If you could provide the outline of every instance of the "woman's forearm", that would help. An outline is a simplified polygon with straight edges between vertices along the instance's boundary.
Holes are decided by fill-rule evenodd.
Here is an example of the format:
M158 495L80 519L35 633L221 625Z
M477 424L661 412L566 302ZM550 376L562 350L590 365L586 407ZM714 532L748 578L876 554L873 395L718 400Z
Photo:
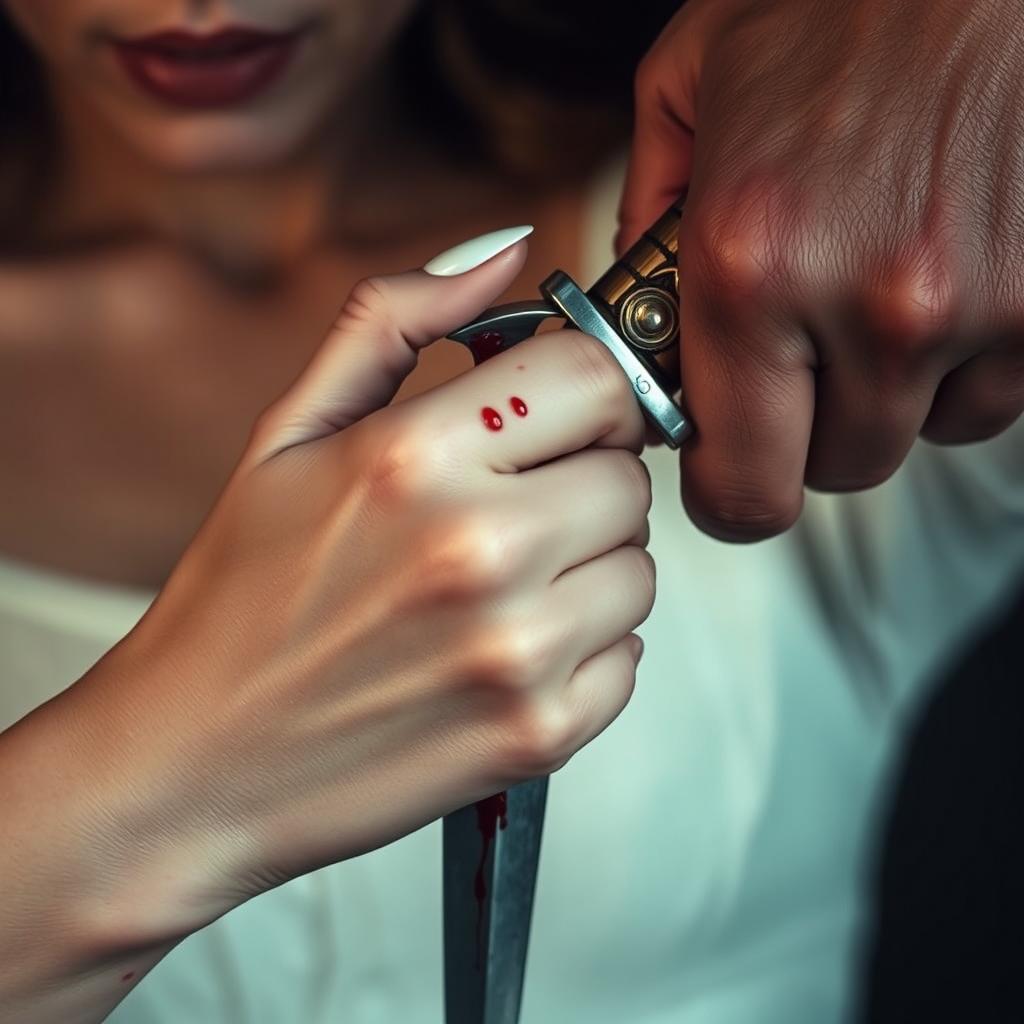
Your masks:
M132 758L137 745L125 720L108 711L117 682L116 659L107 658L78 683L0 735L0 880L0 1023L90 1022L103 1020L134 986L184 935L205 922L181 915L183 876L173 869L189 855L172 832L137 826L154 818L154 808L141 809L140 796L149 791L159 800L161 789L138 775L149 770ZM98 715L104 719L105 736L95 728Z

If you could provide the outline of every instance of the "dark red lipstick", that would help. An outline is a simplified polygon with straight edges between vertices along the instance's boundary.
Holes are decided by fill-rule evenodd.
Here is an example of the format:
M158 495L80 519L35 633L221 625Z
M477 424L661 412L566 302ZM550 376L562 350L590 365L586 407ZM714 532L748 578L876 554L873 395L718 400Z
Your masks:
M114 42L114 48L121 63L132 80L150 94L167 103L186 108L216 108L242 103L264 90L285 70L299 43L303 32L273 32L242 27L229 27L210 34L198 34L183 30L171 30Z

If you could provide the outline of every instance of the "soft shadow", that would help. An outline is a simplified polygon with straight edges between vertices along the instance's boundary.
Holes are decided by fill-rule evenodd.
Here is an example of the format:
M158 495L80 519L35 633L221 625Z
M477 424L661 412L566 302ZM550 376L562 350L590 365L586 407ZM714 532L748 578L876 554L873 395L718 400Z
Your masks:
M873 929L864 966L861 1003L854 1019L862 1024L966 1022L1024 1022L1024 587L1009 614L987 634L951 672L922 713L910 738L887 819L872 895Z

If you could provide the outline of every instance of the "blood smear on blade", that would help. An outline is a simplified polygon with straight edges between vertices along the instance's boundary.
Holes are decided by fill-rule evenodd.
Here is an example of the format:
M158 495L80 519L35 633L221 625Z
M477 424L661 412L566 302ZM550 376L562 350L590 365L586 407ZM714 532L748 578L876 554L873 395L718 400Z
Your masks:
M504 336L498 331L484 331L473 336L468 344L477 365L504 351Z
M480 859L474 882L474 893L478 906L477 925L477 955L476 964L478 971L481 965L482 935L484 904L487 894L485 866L489 850L495 839L498 826L503 830L508 827L508 812L507 793L503 791L476 803L477 822L483 841Z

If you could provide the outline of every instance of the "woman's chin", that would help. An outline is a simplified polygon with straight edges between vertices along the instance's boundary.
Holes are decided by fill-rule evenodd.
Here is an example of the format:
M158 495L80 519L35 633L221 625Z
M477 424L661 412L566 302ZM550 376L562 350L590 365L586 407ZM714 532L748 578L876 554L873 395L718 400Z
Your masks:
M171 172L190 174L254 170L284 163L308 146L317 124L311 117L282 118L248 117L234 113L211 113L195 116L172 116L167 118L124 121L113 125L115 133L148 162Z
M132 134L130 144L150 161L172 173L195 174L255 170L285 163L304 147L308 140L309 132L298 132L295 125L269 126L262 124L240 124L235 118L225 118L219 124L216 118L202 125L184 124L153 131L139 131Z

